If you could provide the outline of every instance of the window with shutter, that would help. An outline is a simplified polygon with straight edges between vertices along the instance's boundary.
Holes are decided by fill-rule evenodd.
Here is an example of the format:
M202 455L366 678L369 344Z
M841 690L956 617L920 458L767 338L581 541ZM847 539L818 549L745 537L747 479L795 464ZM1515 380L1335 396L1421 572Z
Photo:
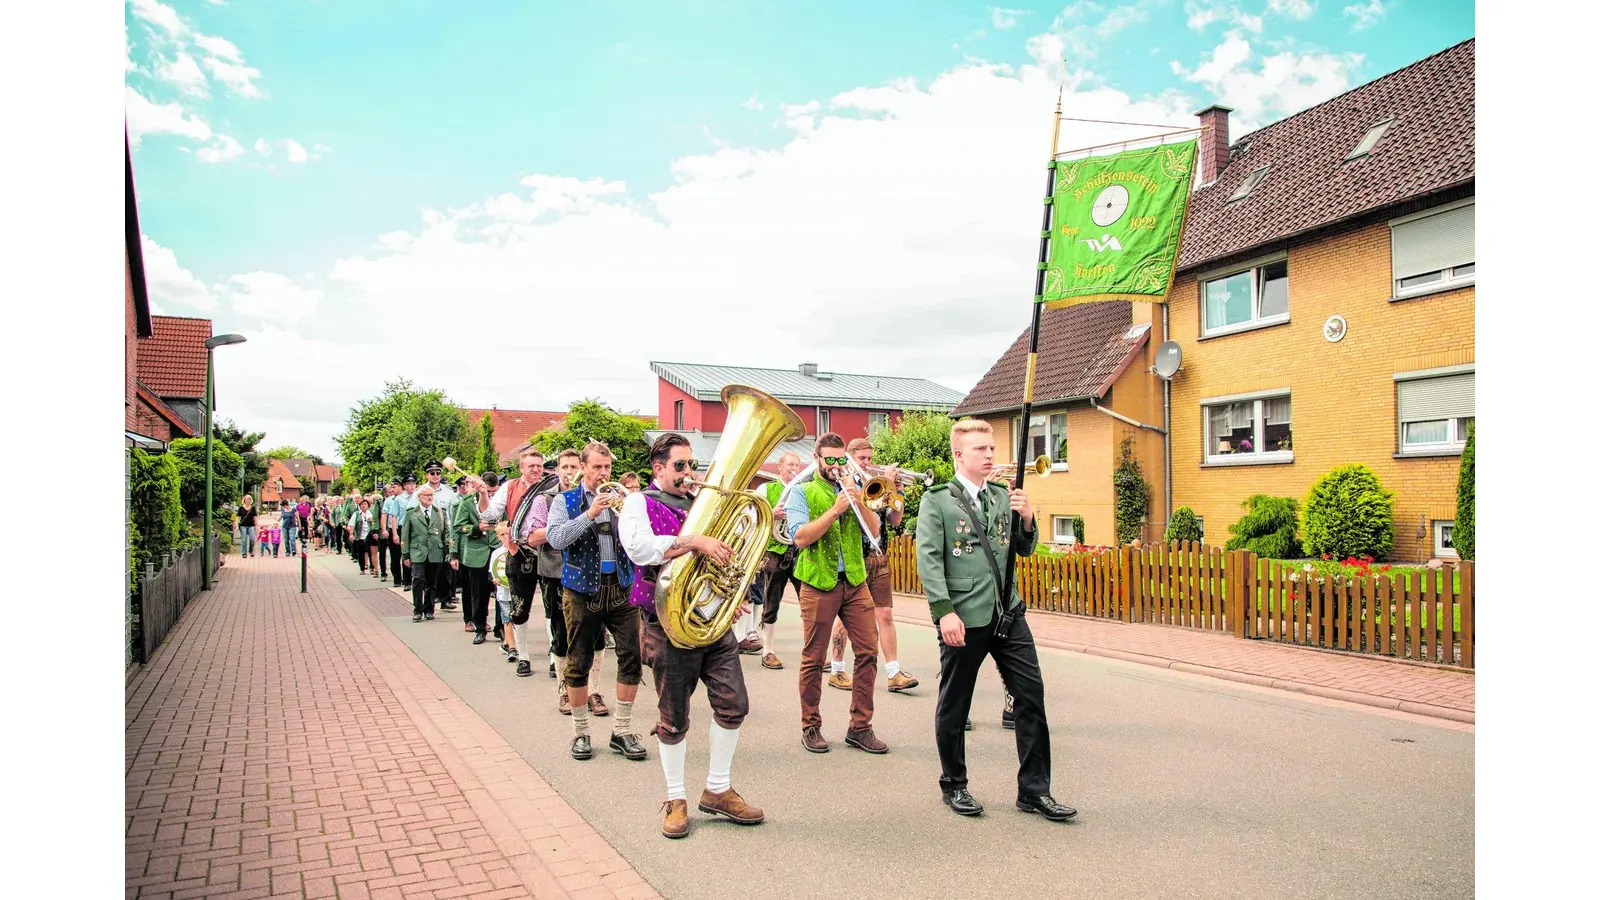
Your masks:
M1392 272L1395 298L1471 284L1475 276L1475 203L1468 203L1428 215L1392 222Z
M1460 452L1465 446L1468 431L1474 419L1475 402L1474 373L1468 372L1444 376L1402 380L1397 385L1397 406L1400 453L1432 454L1443 452Z

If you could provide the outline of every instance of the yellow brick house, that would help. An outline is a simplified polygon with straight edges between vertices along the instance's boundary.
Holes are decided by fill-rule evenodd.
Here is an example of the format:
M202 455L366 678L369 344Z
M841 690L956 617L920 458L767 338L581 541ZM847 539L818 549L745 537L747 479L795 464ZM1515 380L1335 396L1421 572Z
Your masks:
M1304 500L1315 480L1342 463L1366 463L1396 496L1396 561L1449 556L1459 458L1475 411L1474 43L1471 39L1229 143L1227 107L1204 109L1198 182L1167 308L1152 304L1097 304L1045 313L1040 360L1068 362L1073 342L1109 340L1110 323L1126 323L1129 360L1091 391L1059 389L1041 370L1031 434L1040 445L1070 436L1071 457L1060 476L1029 485L1053 531L1067 514L1084 515L1088 543L1110 543L1113 537L1111 471L1121 439L1131 434L1152 492L1145 539L1160 538L1167 515L1164 475L1170 453L1171 507L1190 506L1204 521L1207 543L1222 543L1250 494L1266 493ZM1018 427L1024 334L955 411L990 418L1006 446ZM1162 437L1164 384L1150 372L1157 346L1169 338L1181 347L1183 364L1170 385L1170 435Z

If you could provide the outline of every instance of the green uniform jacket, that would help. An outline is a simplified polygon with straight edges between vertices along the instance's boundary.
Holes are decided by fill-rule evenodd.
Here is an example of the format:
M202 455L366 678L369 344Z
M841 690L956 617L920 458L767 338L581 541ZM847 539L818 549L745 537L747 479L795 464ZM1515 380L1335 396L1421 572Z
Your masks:
M500 544L493 530L480 533L479 527L480 517L475 496L471 496L453 506L453 557L459 560L463 566L474 568L487 566L492 552Z
M441 563L451 555L451 531L444 512L438 506L430 507L425 513L420 504L407 511L401 532L401 552L414 563Z
M993 570L983 557L975 523L951 495L953 491L965 489L953 481L931 487L922 496L917 520L916 543L918 573L928 599L931 616L935 624L944 615L955 611L966 627L984 627L994 619L1000 586L995 583ZM1037 528L1009 534L1011 518L1008 491L1001 485L989 483L983 487L991 498L986 534L996 554L996 564L1003 577L1008 536L1018 557L1033 554L1037 540ZM1007 608L1020 602L1015 580ZM974 509L982 515L981 505L974 503Z

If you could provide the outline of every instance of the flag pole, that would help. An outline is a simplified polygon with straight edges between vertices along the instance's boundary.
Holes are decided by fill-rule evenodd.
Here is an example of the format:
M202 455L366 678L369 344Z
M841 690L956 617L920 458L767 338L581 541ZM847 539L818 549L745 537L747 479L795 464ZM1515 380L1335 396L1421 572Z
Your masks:
M1052 227L1056 161L1062 117L1062 99L1064 91L1064 73L1055 109L1041 226L1038 260L1020 420L1015 450L1016 468L1013 488L1022 489L1027 468L1026 447L1033 398L1041 318L1044 305L1042 301L1047 273ZM1003 610L1009 602L1014 582L1016 556L1012 542L1008 541L1003 575L1005 582L1000 595L1000 605ZM1013 513L1010 532L1013 536L1022 525L1020 514ZM1039 525L1035 515L1035 529Z

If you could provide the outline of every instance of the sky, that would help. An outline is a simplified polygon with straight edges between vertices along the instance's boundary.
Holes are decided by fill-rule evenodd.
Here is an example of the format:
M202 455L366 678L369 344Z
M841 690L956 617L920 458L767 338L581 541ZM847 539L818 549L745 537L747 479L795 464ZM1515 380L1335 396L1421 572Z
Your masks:
M556 410L592 396L623 410L655 414L658 391L649 360L788 367L810 360L827 370L928 378L965 392L1029 322L1041 181L1058 85L1066 83L1065 116L1192 127L1197 109L1229 105L1233 138L1474 36L1473 3L1442 0L1142 0L1008 8L940 0L812 3L482 0L460 5L410 0L130 0L126 5L126 100L151 301L157 314L206 317L249 342L217 351L217 416L330 459L349 408L400 376L467 406ZM1149 130L1066 122L1062 150L1147 134Z

